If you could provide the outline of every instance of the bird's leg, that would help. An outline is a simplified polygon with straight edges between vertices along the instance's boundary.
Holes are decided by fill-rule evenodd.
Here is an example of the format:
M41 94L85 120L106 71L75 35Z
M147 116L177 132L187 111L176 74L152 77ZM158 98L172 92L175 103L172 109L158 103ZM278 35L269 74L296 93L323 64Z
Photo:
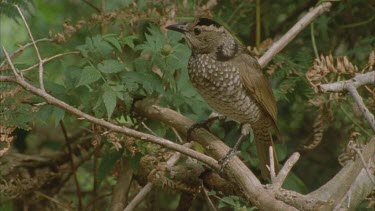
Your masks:
M195 123L191 126L189 128L187 132L187 141L190 142L191 140L191 136L194 130L198 129L199 128L204 128L208 130L209 130L209 125L216 120L220 119L225 119L226 117L222 115L216 114L218 113L212 113L209 118L205 120L198 122Z
M243 124L241 128L241 134L239 138L233 147L233 148L230 149L227 154L224 155L218 162L220 166L220 172L222 172L224 168L227 164L231 158L239 153L237 150L244 138L246 136L249 134L251 126L249 125L251 124Z

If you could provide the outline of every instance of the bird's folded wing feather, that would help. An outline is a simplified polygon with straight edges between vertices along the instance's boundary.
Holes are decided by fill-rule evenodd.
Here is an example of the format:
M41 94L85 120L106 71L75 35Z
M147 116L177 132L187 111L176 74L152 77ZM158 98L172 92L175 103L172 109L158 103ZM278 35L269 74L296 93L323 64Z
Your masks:
M262 72L259 64L255 58L248 54L243 53L237 57L238 61L236 61L239 66L240 76L242 82L244 86L253 97L262 107L269 115L272 119L274 124L277 135L279 135L279 131L277 125L277 107L275 99L272 92L271 86L269 82Z

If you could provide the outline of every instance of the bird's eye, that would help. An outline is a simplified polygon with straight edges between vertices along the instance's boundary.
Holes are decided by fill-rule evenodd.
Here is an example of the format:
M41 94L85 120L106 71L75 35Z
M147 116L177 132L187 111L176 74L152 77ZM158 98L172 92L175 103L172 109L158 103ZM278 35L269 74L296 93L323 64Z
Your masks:
M199 35L201 33L201 29L197 28L194 29L194 34L197 35Z

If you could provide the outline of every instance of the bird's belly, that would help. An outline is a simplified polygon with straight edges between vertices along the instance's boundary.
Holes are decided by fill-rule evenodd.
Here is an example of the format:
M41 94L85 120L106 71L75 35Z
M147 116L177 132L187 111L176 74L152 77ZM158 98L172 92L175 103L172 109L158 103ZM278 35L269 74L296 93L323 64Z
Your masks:
M261 116L261 110L259 106L256 102L246 91L242 86L240 82L239 83L229 82L225 82L221 80L213 81L208 81L204 79L193 82L193 84L198 91L207 102L213 109L221 114L238 121L242 123L253 123L259 120Z

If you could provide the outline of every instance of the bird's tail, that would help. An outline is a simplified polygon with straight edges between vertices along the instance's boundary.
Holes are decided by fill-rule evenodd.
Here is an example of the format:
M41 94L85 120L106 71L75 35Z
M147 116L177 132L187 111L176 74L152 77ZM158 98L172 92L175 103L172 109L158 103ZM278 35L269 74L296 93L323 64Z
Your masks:
M253 127L253 131L254 133L257 152L260 162L260 168L262 176L265 179L270 179L270 172L267 166L270 166L270 160L269 147L271 146L273 147L275 168L275 172L278 173L279 169L279 166L273 141L271 131L269 126L265 126L268 124L254 124Z

